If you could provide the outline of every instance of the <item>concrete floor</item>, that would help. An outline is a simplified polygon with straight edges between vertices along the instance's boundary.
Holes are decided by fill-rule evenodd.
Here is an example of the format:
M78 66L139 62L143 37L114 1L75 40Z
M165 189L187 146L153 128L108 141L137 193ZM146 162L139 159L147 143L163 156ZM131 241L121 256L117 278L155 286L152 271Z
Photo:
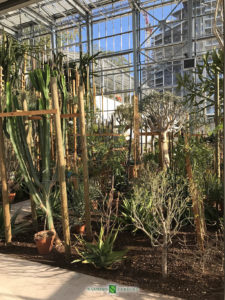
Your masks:
M179 298L172 297L135 290L131 290L128 292L120 292L124 288L116 283L117 294L109 294L108 290L111 283L103 279L98 278L46 265L15 258L11 256L0 254L0 299L3 300L64 300L99 300L160 300L178 300ZM99 291L96 289L105 289L105 291Z

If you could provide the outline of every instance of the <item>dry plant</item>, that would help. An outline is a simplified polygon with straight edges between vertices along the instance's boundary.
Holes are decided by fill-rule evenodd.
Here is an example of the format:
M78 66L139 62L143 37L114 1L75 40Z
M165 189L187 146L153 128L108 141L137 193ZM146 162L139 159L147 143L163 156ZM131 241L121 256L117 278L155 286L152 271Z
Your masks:
M184 215L189 199L186 195L185 187L187 184L185 180L163 171L158 173L153 173L148 170L146 171L143 170L144 176L143 174L142 182L138 182L134 187L134 192L131 199L126 199L124 203L128 209L127 202L129 202L130 218L135 228L143 231L150 240L152 245L161 247L162 251L162 272L164 278L168 275L167 266L168 246L172 243L172 239L178 232L186 218Z

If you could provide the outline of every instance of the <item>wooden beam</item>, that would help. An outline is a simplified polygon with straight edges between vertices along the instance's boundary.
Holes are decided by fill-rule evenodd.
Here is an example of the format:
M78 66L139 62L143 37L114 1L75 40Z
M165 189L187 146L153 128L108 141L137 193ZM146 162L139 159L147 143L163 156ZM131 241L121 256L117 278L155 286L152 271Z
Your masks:
M12 112L0 113L0 118L7 117L16 117L21 116L19 117L28 116L34 116L43 115L52 114L56 114L57 110L56 109L53 109L49 110L44 110L28 111L18 111Z

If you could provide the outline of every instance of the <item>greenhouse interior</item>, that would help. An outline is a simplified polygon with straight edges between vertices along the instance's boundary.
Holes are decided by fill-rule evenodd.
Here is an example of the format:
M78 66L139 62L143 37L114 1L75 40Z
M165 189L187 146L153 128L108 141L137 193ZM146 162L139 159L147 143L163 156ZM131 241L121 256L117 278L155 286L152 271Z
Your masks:
M225 1L218 0L0 0L0 236L0 299L48 300L77 299L165 299L217 300L224 299L224 218L225 214L224 195L225 96L224 73Z

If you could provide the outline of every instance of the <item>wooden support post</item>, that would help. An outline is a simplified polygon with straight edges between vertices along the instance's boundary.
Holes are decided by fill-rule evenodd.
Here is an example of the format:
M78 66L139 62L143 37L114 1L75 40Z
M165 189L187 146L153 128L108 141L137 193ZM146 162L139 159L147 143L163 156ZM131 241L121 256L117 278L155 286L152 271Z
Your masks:
M86 77L87 75L86 82L86 90L87 104L88 109L90 109L90 90L89 75L89 65L87 65L86 71L87 69L87 73Z
M140 146L139 136L140 138L139 129L139 117L138 100L138 95L137 97L134 93L133 99L134 109L134 116L133 114L134 121L133 119L134 125L134 169L135 177L137 177L137 164L139 164L140 160Z
M93 84L93 109L95 115L96 113L96 86L94 82Z
M102 123L104 123L104 99L103 88L101 88L101 92L102 102Z
M148 151L148 147L146 146L148 146L148 142L147 129L148 128L146 124L145 127L145 150L146 154Z
M153 155L155 152L154 141L155 137L153 134L151 137L151 151Z
M78 174L77 157L77 119L75 116L73 119L73 125L74 141L74 171L76 175L75 179L74 180L74 186L75 190L78 190L78 180L77 176ZM76 103L73 108L73 112L76 113L77 113L77 110L78 106Z
M31 121L28 120L28 118L26 118L25 125L25 130L27 134L27 135L26 139L29 150L32 156L32 126ZM38 230L38 221L37 216L36 205L32 197L32 195L30 195L31 208L32 222L33 228L35 231L36 233ZM24 92L23 97L23 105L24 111L28 111L28 107L26 99L26 95Z
M89 187L89 180L88 163L87 144L86 140L85 119L84 103L83 94L83 88L81 85L79 88L79 102L80 120L81 134L82 154L83 169L84 185L84 191L85 209L85 213L86 231L88 240L91 240L92 238L91 216L90 211Z
M76 94L76 83L74 79L73 78L72 85L72 97L74 98Z
M76 95L78 95L79 88L80 82L80 78L79 73L76 68L75 73L76 83L76 87L75 92L76 90Z
M66 257L69 261L71 252L70 239L69 216L68 211L67 192L66 183L65 170L66 168L64 155L62 135L61 127L59 103L57 85L57 78L52 76L51 81L51 88L53 104L55 109L56 109L55 120L56 135L57 143L58 165L58 175L60 187L61 200L62 214L62 220L63 230L65 245L65 251Z
M12 235L11 230L11 220L10 213L9 198L8 194L7 175L5 157L5 146L4 142L3 125L2 118L0 118L0 167L1 175L2 189L3 209L4 220L5 236L6 244L12 243L11 242ZM0 111L2 110L1 105L2 101L3 87L3 70L1 66L0 68Z
M190 186L190 192L192 200L192 205L194 217L195 226L196 228L197 242L199 249L203 251L204 249L205 228L204 212L203 208L203 204L201 199L199 199L198 191L195 183L193 177L191 163L189 150L188 137L186 133L185 135L185 141L186 161L186 166L187 176L189 180Z
M219 78L219 74L217 71L215 77L216 84L215 99L215 120L216 134L215 153L215 172L217 176L217 177L219 180L221 176L220 163L220 131L218 127L219 126L220 110L220 95Z

